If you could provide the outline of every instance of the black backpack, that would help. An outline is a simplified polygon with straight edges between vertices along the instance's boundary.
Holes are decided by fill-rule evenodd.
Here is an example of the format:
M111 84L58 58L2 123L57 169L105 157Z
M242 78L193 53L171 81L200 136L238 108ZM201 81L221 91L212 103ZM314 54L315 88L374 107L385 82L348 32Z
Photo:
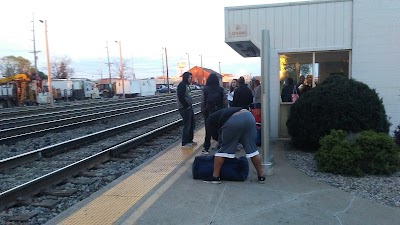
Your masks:
M219 87L215 88L211 88L207 87L204 91L205 99L205 106L207 111L211 112L217 109L219 109L223 108L223 96L224 98L223 88Z

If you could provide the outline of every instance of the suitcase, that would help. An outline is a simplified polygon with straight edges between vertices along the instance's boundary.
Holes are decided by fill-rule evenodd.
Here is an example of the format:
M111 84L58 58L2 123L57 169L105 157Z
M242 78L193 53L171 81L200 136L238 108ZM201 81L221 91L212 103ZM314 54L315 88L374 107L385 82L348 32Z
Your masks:
M255 119L257 124L261 124L261 109L255 108L250 110L252 111L251 112Z
M220 172L220 176L221 180L236 181L244 181L247 179L249 171L249 166L248 159L243 156L239 158L226 158L223 164ZM213 172L214 160L214 155L206 155L204 156L202 155L195 157L192 167L192 174L194 179L205 179L212 176Z
M257 134L256 139L256 146L260 147L262 144L261 128L261 125L256 125Z

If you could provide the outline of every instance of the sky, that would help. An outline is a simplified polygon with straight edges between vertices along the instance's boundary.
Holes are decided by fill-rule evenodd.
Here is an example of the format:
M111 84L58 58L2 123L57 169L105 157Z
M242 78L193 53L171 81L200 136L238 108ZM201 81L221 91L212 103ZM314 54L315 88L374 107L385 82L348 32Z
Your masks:
M183 71L187 70L189 62L191 67L200 66L218 71L221 66L221 73L232 74L236 77L243 75L260 75L260 58L243 58L225 43L224 7L265 4L287 2L296 0L173 0L166 1L160 0L131 1L117 0L110 1L100 0L71 0L67 1L41 0L13 0L2 3L2 11L0 15L0 21L2 31L0 35L0 57L12 55L21 56L33 62L33 37L34 35L38 59L38 69L45 72L47 63L46 59L45 30L45 25L38 20L47 21L50 60L55 57L69 57L71 61L71 66L75 71L74 77L94 79L107 78L109 74L107 63L107 41L108 46L112 77L116 76L120 58L119 45L116 41L121 43L122 58L126 64L126 75L135 73L136 78L142 78L155 77L166 74L165 49L167 54L169 75L174 76L181 72L177 65L184 65ZM35 33L33 36L33 25Z

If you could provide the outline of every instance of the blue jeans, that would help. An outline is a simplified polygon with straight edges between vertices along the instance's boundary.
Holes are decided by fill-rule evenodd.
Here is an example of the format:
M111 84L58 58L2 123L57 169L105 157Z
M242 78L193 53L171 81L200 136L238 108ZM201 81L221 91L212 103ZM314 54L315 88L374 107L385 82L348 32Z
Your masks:
M179 112L183 120L182 142L182 146L187 144L193 142L194 133L195 125L194 112L192 107L188 108L179 109Z

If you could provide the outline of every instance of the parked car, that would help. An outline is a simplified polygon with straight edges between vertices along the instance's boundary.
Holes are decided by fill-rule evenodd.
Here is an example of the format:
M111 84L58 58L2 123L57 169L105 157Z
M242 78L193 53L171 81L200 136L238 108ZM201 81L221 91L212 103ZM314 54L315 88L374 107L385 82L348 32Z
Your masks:
M191 89L194 90L201 90L201 87L197 85L190 85Z
M168 88L166 87L163 87L159 88L155 91L158 93L166 93L168 92ZM170 91L171 93L175 93L176 92L176 88L174 87L170 87Z

